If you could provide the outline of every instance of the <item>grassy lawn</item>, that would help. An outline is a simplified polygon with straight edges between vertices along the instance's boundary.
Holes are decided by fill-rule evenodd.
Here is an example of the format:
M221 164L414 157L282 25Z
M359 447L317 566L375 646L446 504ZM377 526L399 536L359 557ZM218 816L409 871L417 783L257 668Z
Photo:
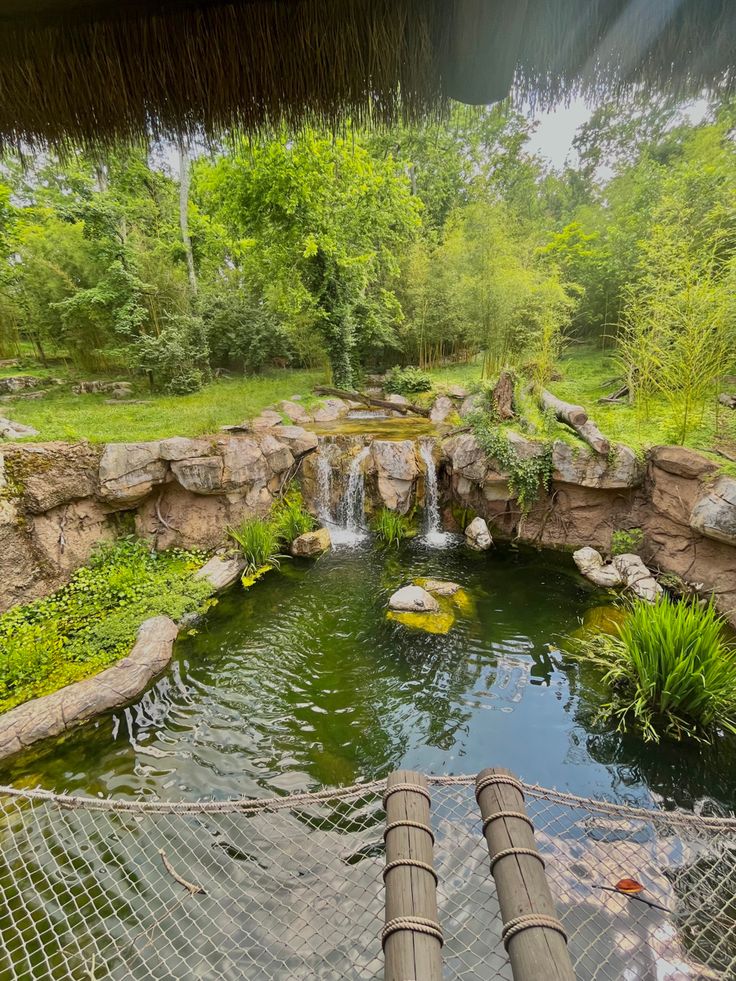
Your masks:
M133 397L147 403L138 405L105 404L108 394L73 395L68 385L48 388L48 395L44 399L0 402L0 414L34 427L39 431L38 440L75 440L83 438L95 442L148 440L176 435L193 436L216 431L223 425L239 423L258 414L266 406L296 394L308 394L314 386L326 381L324 371L274 370L254 377L216 380L195 394L183 396L152 395L138 391ZM22 371L3 368L3 375L31 374L48 377L64 377L59 368Z

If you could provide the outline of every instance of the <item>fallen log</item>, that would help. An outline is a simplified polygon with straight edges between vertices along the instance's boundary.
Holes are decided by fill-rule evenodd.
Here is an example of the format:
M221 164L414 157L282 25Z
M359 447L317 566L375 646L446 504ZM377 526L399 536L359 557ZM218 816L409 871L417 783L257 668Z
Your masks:
M612 394L601 397L596 401L601 404L610 404L621 403L623 399L628 397L629 393L629 385L624 385Z
M557 419L571 427L595 452L606 457L610 451L610 442L600 431L590 419L583 407L562 401L543 388L540 394L540 404L545 411L552 411Z
M732 395L727 393L723 393L718 396L718 402L728 408L732 409L736 409L736 395Z
M410 403L396 403L363 394L358 392L343 390L326 386L318 386L313 391L319 395L328 395L395 412L405 415L410 412L426 418L430 417L430 410Z

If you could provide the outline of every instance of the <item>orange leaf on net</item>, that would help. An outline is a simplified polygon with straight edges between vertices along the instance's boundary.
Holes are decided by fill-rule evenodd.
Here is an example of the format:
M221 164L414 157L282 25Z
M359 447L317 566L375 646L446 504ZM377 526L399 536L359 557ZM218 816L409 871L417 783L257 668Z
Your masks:
M623 878L617 882L615 886L616 890L624 893L633 895L644 891L644 886L637 881L631 878Z

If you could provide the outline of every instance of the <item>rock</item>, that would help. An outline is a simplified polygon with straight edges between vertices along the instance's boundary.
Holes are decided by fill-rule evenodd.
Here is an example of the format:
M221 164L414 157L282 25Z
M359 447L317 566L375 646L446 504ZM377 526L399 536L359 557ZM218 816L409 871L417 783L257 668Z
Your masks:
M219 445L221 450L224 465L223 478L224 485L237 487L248 484L264 483L271 477L271 471L257 441L253 438L234 436L220 441Z
M6 455L9 466L22 489L23 506L30 513L39 514L75 500L95 495L98 488L98 475L101 450L87 443L71 444L57 442L46 444L32 444L7 448Z
M260 431L273 428L282 425L282 419L279 413L271 410L264 410L261 414L251 420L250 424L253 431Z
M175 461L208 456L212 454L213 441L209 439L195 439L179 437L171 437L161 441L159 451L161 459L169 461Z
M605 588L620 586L623 581L622 575L614 565L604 563L603 557L598 551L590 547L585 547L573 552L573 559L579 571L584 576L596 585Z
M318 423L330 422L335 421L347 412L348 408L345 402L339 398L329 398L324 400L318 409L314 412L313 417L314 421Z
M625 585L631 589L637 597L653 603L663 592L662 588L653 577L650 571L638 555L628 553L621 555L615 556L613 560L614 567L618 570Z
M413 484L420 471L416 461L415 444L411 440L398 441L374 440L371 444L371 459L376 469L378 480L378 491L384 505L389 509L405 515L411 505Z
M413 585L400 588L392 595L389 601L389 608L394 611L433 613L438 612L440 608L436 599L427 591L421 587Z
M317 530L303 534L298 537L292 542L291 549L291 554L296 557L313 558L322 554L328 550L331 546L331 540L329 532L325 527Z
M478 443L473 433L463 433L447 441L444 446L444 450L449 458L453 471L458 473L474 484L482 484L489 468L489 464L484 452Z
M475 551L484 551L490 549L494 543L486 521L478 515L465 529L465 534L466 544Z
M460 400L464 400L469 397L469 393L463 386L453 385L448 388L448 395L453 398Z
M308 431L298 426L283 426L279 428L278 435L279 441L288 445L291 450L292 454L296 457L300 456L317 448L318 444L318 438L316 434Z
M240 556L226 557L215 555L193 576L195 580L206 580L211 586L214 592L219 592L226 589L240 579L245 567L245 562Z
M480 406L482 398L480 394L473 394L464 399L460 407L459 414L463 417L467 416Z
M93 677L70 685L52 694L31 700L0 716L0 758L6 758L43 739L53 737L106 712L123 707L140 695L155 678L168 666L178 629L176 624L165 615L147 619L140 627L135 644L129 655Z
M431 579L425 579L420 584L426 591L434 595L447 597L456 594L461 588L459 584L450 581L446 581Z
M679 446L656 446L649 453L649 459L654 466L673 475L690 479L700 479L718 470L718 465L692 450Z
M696 502L690 517L690 527L705 537L736 546L736 478L722 477L716 481L708 494Z
M290 449L284 444L271 435L266 435L261 441L261 450L266 458L269 466L274 474L280 474L292 467L294 463L294 457Z
M507 438L509 443L516 455L520 460L525 461L539 457L544 455L547 450L545 444L535 440L528 439L514 430L507 430Z
M160 458L160 441L134 443L111 443L106 445L101 458L99 472L100 496L106 500L118 504L134 504L146 497L155 485L163 482L166 476L167 468L166 462Z
M223 492L223 460L219 455L172 461L171 468L176 479L183 488L197 494L210 494Z
M0 437L7 439L12 440L36 436L40 433L33 427L16 422L0 416Z
M0 392L7 393L13 393L28 389L40 387L45 381L37 376L23 375L21 376L16 376L0 378Z
M303 406L299 405L294 401L284 400L278 404L281 411L291 422L299 424L311 421L311 417L306 411Z
M435 401L430 413L430 420L434 423L444 423L450 415L454 412L454 405L451 399L441 394Z
M622 445L616 445L610 459L594 453L586 447L574 447L563 440L556 440L553 445L552 454L553 471L552 478L554 482L574 484L579 486L606 489L628 488L638 486L642 483L644 475L644 466L629 447Z

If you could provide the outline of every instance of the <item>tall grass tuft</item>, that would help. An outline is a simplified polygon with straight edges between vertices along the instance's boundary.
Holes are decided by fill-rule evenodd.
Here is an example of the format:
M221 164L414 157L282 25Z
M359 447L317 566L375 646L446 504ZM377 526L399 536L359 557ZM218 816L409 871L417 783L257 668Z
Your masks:
M305 508L302 496L298 488L292 487L274 507L272 511L272 520L277 536L281 542L289 544L301 535L308 533L315 528L316 524L314 519Z
M239 525L228 530L230 536L237 544L246 562L245 575L249 576L266 566L278 567L280 557L278 553L279 538L275 525L270 521L257 518L248 518Z
M412 536L412 528L409 519L397 513L386 508L382 508L376 515L373 521L373 529L380 542L389 547L398 547L402 540Z
M705 608L691 602L676 602L663 598L654 605L641 601L635 602L630 615L621 626L618 637L601 635L586 643L586 648L596 661L607 668L603 681L611 688L613 699L603 710L605 715L616 720L620 730L632 725L641 731L646 741L658 742L662 735L677 739L689 737L708 742L718 727L736 734L736 648L725 639L725 621L716 613L712 600Z

